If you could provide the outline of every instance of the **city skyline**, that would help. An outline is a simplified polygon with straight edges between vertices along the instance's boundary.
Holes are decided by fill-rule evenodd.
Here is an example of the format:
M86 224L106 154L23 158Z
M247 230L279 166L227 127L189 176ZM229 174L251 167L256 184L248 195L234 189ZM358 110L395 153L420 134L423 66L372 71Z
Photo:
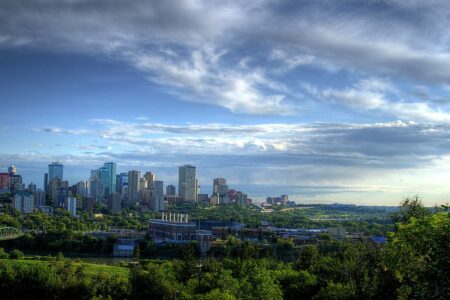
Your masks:
M7 172L8 165L16 165L25 182L33 182L41 188L48 164L60 160L64 165L64 179L74 184L80 180L88 180L90 172L111 161L117 162L117 174L134 170L154 172L165 184L178 186L178 167L187 164L196 165L200 184L211 195L213 178L226 178L228 185L244 190L253 198L260 200L268 196L287 194L293 201L309 203L349 203L367 205L397 205L404 197L419 194L427 206L447 203L450 195L450 63L448 2L436 1L432 5L415 1L298 1L214 2L198 1L130 2L47 1L40 3L28 0L0 2L0 103L0 171Z

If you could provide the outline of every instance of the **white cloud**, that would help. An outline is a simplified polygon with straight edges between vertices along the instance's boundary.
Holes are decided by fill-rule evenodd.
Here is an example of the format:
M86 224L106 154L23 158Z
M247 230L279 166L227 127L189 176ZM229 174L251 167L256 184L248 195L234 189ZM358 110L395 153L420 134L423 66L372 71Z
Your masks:
M182 56L172 52L167 56L165 52L141 53L128 53L126 57L135 67L149 73L148 79L159 84L172 86L180 97L195 102L217 105L226 108L235 113L266 114L289 114L293 108L283 102L284 95L280 84L266 77L263 69L259 68L243 71L238 68L231 68L221 64L220 58L224 53L208 50L194 50L190 55ZM273 91L271 92L262 92L262 89Z
M361 80L352 86L343 89L329 88L321 90L310 85L304 85L305 90L317 97L325 101L332 101L359 110L373 110L405 120L428 122L439 122L450 123L450 113L445 112L437 109L433 109L429 104L421 102L409 102L402 100L392 100L388 97L394 95L396 90L389 82L382 80L371 78L372 79Z
M286 72L296 68L299 66L312 64L314 61L314 57L311 55L300 55L289 53L281 49L277 48L278 49L273 49L269 57L271 60L279 62L282 64L280 68L276 68L283 72Z

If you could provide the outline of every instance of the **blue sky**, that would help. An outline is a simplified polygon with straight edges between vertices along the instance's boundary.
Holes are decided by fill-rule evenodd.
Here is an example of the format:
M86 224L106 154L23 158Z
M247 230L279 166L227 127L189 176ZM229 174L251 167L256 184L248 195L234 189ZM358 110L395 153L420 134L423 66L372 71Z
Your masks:
M177 183L177 166L187 163L196 164L203 191L210 192L213 177L226 177L231 186L244 190L255 199L285 193L298 202L340 202L378 205L396 205L404 196L420 194L427 205L447 203L450 192L450 122L450 30L449 5L446 1L380 0L364 1L135 1L12 1L0 2L0 169L15 163L26 182L33 181L40 185L48 163L57 159L65 164L65 176L72 183L88 177L90 170L112 160L117 162L119 172L134 169L155 172L166 184Z

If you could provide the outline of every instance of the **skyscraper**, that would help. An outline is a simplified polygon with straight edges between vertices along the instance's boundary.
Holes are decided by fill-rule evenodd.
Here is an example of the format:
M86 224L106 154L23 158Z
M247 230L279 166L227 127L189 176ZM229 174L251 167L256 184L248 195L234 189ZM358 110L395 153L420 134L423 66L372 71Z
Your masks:
M49 193L49 181L48 177L49 179L48 173L45 173L44 178L44 191L47 196Z
M110 176L109 171L106 167L102 167L98 169L98 177L103 187L102 197L103 199L107 199L110 192Z
M112 193L116 191L116 163L112 162L106 162L108 163L104 163L104 169L105 167L108 171L109 175L107 189L108 187L108 193Z
M63 180L63 164L62 164L59 162L53 162L53 163L48 165L48 181L50 182L53 180L51 179L57 178Z
M76 216L77 202L77 201L76 197L66 197L64 203L64 208L68 211L69 211L72 216Z
M187 165L179 167L179 194L184 202L197 202L197 189L196 170L196 166Z
M111 213L115 213L120 211L121 209L121 197L119 193L115 192L109 195L109 210Z
M128 201L129 205L136 205L137 200L138 202L139 188L140 172L135 170L133 170L128 172Z
M11 176L11 177L15 175L16 175L17 171L16 167L13 165L11 166L9 166L8 169L9 176Z
M144 176L145 180L149 183L149 182L157 180L156 179L156 175L154 173L150 172L146 172Z
M141 191L147 188L148 187L147 180L144 178L140 178L139 181L139 191Z
M168 185L166 188L166 196L175 196L176 194L176 189L174 185Z
M38 189L33 192L34 202L36 207L43 206L45 206L45 192L42 190Z
M218 197L219 204L224 204L228 202L228 186L226 183L226 179L222 178L217 178L213 180L213 195L217 195Z
M8 173L0 173L0 192L5 191L9 188L10 181Z
M120 193L122 192L122 189L123 187L128 185L128 173L121 173L117 175L116 176L116 191Z
M64 197L67 196L68 192L68 182L62 180L57 177L56 177L50 181L49 186L49 198L53 200L53 205L58 205L64 201Z
M28 191L32 193L33 192L36 190L36 186L35 184L31 182L28 186Z
M150 209L154 210L155 211L160 211L164 210L164 196L163 181L156 181L156 180L150 182L150 186L153 190L153 195L151 204Z
M88 188L88 182L83 180L84 181L80 181L75 185L76 189L76 195L78 195L83 198L86 197L87 197L88 193L87 194Z

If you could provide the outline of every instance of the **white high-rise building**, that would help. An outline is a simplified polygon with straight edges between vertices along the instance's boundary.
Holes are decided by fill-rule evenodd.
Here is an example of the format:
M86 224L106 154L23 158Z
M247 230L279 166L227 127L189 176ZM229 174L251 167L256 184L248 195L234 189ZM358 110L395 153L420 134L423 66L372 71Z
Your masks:
M72 216L76 216L76 214L77 202L76 197L67 197L65 200L64 206L67 211L69 211Z
M14 198L13 203L14 208L22 212L23 213L31 213L33 212L34 204L34 199L33 195L29 194L16 194Z
M187 165L179 167L179 195L183 201L188 202L197 202L197 189L196 170L196 166Z

